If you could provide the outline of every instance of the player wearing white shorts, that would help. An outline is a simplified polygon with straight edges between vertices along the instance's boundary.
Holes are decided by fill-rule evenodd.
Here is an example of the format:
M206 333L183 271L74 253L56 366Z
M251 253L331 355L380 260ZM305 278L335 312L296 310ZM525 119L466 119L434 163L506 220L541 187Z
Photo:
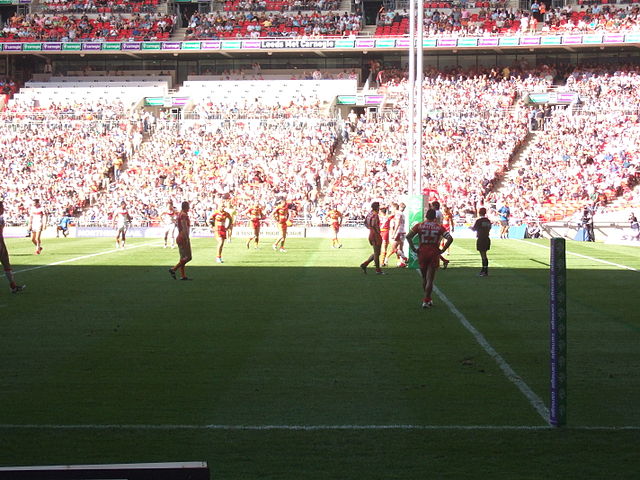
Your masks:
M164 248L168 248L168 239L171 238L171 248L175 248L175 244L176 224L177 213L171 201L169 201L165 210L161 213L161 218L164 230Z
M42 232L46 227L48 215L45 209L40 203L40 199L34 199L34 203L30 210L29 223L29 230L32 242L36 248L35 254L39 255L42 251L41 236Z
M391 234L390 238L392 239L392 249L391 254L395 253L398 259L397 266L400 267L407 267L407 258L403 250L407 232L406 225L406 216L404 212L406 205L403 203L398 204L392 203L395 210L393 218Z
M114 226L116 230L116 248L125 247L126 237L126 233L131 221L131 216L130 216L126 207L126 203L123 201L118 209L113 213Z

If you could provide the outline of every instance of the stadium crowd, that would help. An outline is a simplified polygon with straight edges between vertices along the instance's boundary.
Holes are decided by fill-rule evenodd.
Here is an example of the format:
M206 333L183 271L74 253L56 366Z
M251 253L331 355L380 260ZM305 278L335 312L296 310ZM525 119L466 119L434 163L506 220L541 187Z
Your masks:
M627 194L640 180L640 110L638 100L638 89L640 85L640 72L638 67L610 72L604 68L577 68L568 76L566 88L579 92L582 104L571 110L554 109L552 116L545 120L542 132L535 136L533 145L524 159L525 166L519 169L513 183L506 185L504 190L506 201L513 206L514 215L522 217L537 211L546 203L573 202L579 204L604 206L616 197Z
M40 3L43 12L48 13L114 13L135 13L144 12L151 13L157 11L158 0L61 0L42 0Z
M61 110L54 108L45 112L41 110L33 114L23 111L16 118L17 107L7 116L3 113L3 120L12 122L5 126L0 136L0 176L3 180L2 194L12 201L7 210L13 221L19 223L26 223L33 199L38 198L52 216L61 216L68 211L80 216L86 206L99 200L100 192L107 191L118 179L125 163L141 140L139 132L139 119L125 120L121 114L123 110L121 105L116 104L111 107L102 105L104 121L90 120L85 117L73 120L57 115ZM75 112L86 111L91 107L78 104ZM112 107L115 113L108 113Z
M33 41L65 42L76 41L144 41L167 40L173 33L176 17L159 13L156 0L126 2L122 0L49 0L42 3L42 11L24 15L16 14L6 20L0 31L0 41L28 42ZM488 2L478 2L475 8L468 8L464 5L446 5L452 8L443 8L436 4L430 4L425 8L424 31L426 36L472 36L616 32L635 31L639 29L640 9L638 5L596 3L592 5L573 5L546 9L543 3L533 2L529 9L510 9L500 5L489 6ZM358 9L353 12L340 12L336 0L233 0L225 3L224 10L207 13L196 12L188 19L186 36L187 40L229 38L353 36L361 32L363 24L362 12ZM380 10L377 19L376 36L402 36L408 34L408 12L404 10Z
M217 12L205 14L197 12L190 18L185 38L189 40L231 37L236 37L240 38L314 36L340 36L357 35L361 28L362 20L361 16L357 14L333 12L293 13L271 12Z
M79 16L60 14L48 15L35 13L23 15L17 14L8 19L0 32L0 41L41 41L52 42L125 40L134 41L156 40L164 38L168 39L174 27L175 19L172 15L165 15L157 13L136 14L129 16L110 13L102 13L91 19L86 15Z
M450 9L434 8L425 10L423 23L425 35L432 36L474 36L519 34L584 33L637 31L639 27L640 9L637 5L621 5L597 4L586 6L579 6L568 4L561 8L541 9L542 4L533 3L539 7L526 10L499 8L470 9L462 7L455 7ZM378 14L376 35L406 35L409 31L408 14L406 10L387 11L383 9Z
M72 209L82 213L83 221L108 222L115 206L125 200L135 223L154 222L167 199L192 201L196 220L204 221L215 203L228 198L240 214L257 202L269 210L285 197L304 221L319 224L328 210L336 206L350 221L364 218L372 199L394 202L405 192L407 184L405 158L407 92L404 78L395 77L383 86L387 96L395 102L395 109L375 115L349 114L345 122L322 113L315 99L299 99L287 105L225 103L223 99L206 98L194 108L191 120L174 121L161 118L154 123L148 115L132 114L124 106L86 105L40 109L15 103L4 116L12 121L0 136L2 148L0 171L10 219L23 222L30 201L37 196L52 213ZM423 186L429 195L452 209L457 221L463 223L480 208L508 204L514 216L522 221L539 219L545 205L567 200L600 205L628 192L640 179L640 128L637 95L640 78L637 69L578 68L568 72L548 67L439 72L428 70L424 83ZM556 78L566 76L565 88L580 92L581 103L553 110L536 132L529 132L530 120L537 109L521 102L525 91L546 89ZM531 142L528 155L521 157L514 182L500 182L513 163L515 153L524 142ZM62 115L73 113L73 121Z

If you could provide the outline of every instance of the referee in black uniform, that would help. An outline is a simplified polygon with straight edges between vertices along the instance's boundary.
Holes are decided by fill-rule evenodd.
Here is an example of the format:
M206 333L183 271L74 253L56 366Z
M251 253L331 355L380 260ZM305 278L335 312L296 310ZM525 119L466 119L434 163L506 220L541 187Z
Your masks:
M491 242L489 237L492 226L491 221L486 217L487 211L485 207L479 209L479 217L475 222L472 228L472 230L476 232L477 238L476 247L482 259L482 268L478 276L488 277L488 264L487 251L490 250Z

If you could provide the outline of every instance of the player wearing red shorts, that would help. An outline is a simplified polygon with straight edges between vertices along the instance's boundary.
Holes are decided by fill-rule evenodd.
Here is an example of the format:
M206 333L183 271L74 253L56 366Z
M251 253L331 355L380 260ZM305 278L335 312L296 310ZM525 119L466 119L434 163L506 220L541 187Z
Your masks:
M222 254L223 249L228 232L227 231L232 223L232 218L230 214L226 209L224 202L219 209L212 214L209 220L210 225L215 229L218 247L217 245L216 263L223 263Z
M364 262L360 266L364 273L367 274L367 266L373 261L375 266L376 274L380 275L384 274L380 267L380 255L382 244L382 237L380 231L380 224L379 213L380 207L379 202L373 202L371 206L371 211L365 219L365 225L369 230L369 235L368 239L370 244L373 248L373 254Z
M426 214L426 221L417 224L412 227L407 237L410 249L417 254L420 269L422 277L422 283L424 291L424 296L422 304L422 308L429 308L433 305L431 296L436 272L439 266L439 262L441 254L448 249L453 241L453 238L450 233L446 231L444 227L436 221L436 211L433 209L429 209ZM412 240L417 235L419 238L419 247L415 246ZM440 242L443 237L445 240L444 248L440 249Z
M343 220L343 216L341 212L335 207L327 213L327 217L330 219L331 225L332 230L334 234L332 241L332 248L341 248L342 246L338 238L338 234Z
M287 234L287 229L289 225L289 209L286 200L282 200L282 201L274 211L273 216L278 224L281 234L277 241L273 245L273 250L278 250L278 246L281 253L287 253L284 247Z
M247 249L249 249L252 239L255 243L255 249L259 248L259 241L261 222L263 220L266 218L260 205L256 204L246 212L250 219L250 223L253 229L253 236L249 238L246 244Z
M181 207L181 211L178 213L176 222L178 233L176 240L178 247L180 259L176 266L169 269L169 273L174 280L176 279L176 271L180 270L181 280L191 280L186 276L185 265L192 259L192 255L190 241L190 221L188 213L190 208L189 202L183 201Z
M382 257L382 266L387 266L387 252L390 241L390 232L391 224L394 218L392 212L388 211L387 207L380 207L379 215L380 225L380 231L382 239L381 251Z

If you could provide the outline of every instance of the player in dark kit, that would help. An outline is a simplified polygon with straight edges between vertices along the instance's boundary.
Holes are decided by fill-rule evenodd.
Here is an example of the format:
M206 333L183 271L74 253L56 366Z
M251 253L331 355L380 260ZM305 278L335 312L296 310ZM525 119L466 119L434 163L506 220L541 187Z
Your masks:
M422 303L422 308L430 308L433 304L431 296L436 272L439 267L440 257L449 247L453 241L453 237L441 224L436 221L436 211L433 209L429 209L426 214L426 221L414 225L406 237L410 248L418 257L418 261L422 277L422 283L424 291L424 297ZM417 235L419 239L419 247L415 246L412 240ZM440 242L444 237L445 243L441 250L440 246Z
M488 276L488 263L487 252L490 248L491 242L489 236L492 225L491 221L486 216L486 208L479 208L479 213L480 217L476 221L472 227L472 230L476 232L477 237L476 248L480 254L482 261L482 268L479 274L481 276Z

